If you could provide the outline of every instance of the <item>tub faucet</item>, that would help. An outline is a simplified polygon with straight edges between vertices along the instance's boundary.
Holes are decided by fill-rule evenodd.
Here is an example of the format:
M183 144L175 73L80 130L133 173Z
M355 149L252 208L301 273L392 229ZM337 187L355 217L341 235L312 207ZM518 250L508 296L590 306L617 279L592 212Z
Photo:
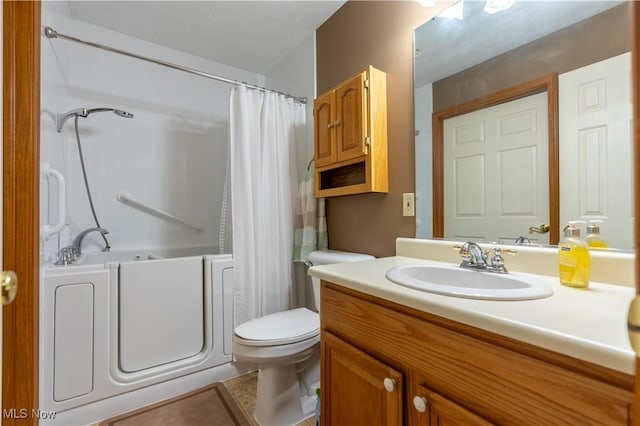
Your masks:
M90 228L83 231L78 234L72 243L72 250L77 258L79 256L82 254L82 243L85 237L90 233L95 232L99 232L103 235L110 233L106 229L99 227L93 227L95 228Z
M66 246L60 249L59 257L55 263L55 265L67 265L72 263L76 261L78 257L82 254L82 243L84 239L89 233L94 232L99 232L103 235L108 234L109 231L103 228L99 227L93 227L85 230L79 233L73 241L71 245Z

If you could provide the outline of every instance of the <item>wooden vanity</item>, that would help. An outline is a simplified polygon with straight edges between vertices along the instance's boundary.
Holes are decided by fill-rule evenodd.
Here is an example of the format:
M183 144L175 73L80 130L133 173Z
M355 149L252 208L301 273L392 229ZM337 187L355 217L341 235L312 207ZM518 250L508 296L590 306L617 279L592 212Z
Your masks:
M324 279L321 291L321 396L321 421L323 425L341 426L370 425L550 425L554 424L583 425L593 424L622 425L630 424L630 407L633 397L633 375L494 333L330 282Z

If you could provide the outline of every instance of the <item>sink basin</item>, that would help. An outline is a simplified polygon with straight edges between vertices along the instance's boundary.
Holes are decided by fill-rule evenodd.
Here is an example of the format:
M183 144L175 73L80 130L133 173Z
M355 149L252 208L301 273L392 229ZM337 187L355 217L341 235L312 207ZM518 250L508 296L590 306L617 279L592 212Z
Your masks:
M527 300L547 297L553 295L553 290L545 283L534 278L536 277L512 274L502 274L470 270L457 267L426 265L409 265L391 268L387 271L386 278L396 284L415 289L449 296L466 298L492 300Z

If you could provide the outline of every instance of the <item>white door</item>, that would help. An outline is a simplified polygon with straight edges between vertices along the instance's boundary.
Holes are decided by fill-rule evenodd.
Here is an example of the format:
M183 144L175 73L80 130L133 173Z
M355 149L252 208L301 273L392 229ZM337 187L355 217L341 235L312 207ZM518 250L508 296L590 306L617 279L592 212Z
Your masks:
M544 92L444 120L444 217L445 237L460 240L513 242L517 237L524 236L537 243L549 244L549 234L529 234L529 227L549 223L547 94Z
M628 184L632 176L632 136L631 61L630 52L563 74L559 76L559 112L560 212L560 224L564 225L569 220L603 220L600 233L610 246L629 249L633 247L633 188Z

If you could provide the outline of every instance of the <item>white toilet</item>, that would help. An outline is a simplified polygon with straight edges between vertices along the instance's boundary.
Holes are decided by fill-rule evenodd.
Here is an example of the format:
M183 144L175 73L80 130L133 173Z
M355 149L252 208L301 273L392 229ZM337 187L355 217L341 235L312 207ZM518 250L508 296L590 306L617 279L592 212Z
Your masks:
M312 415L315 408L315 389L319 387L320 371L319 343L320 339L320 322L318 313L305 308L297 308L260 317L238 325L235 330L233 344L233 352L237 361L257 366L259 370L254 418L263 426L280 426L293 425ZM312 252L308 260L314 265L349 262L373 259L370 255L329 250ZM314 300L315 306L319 309L320 281L316 278L312 278Z

